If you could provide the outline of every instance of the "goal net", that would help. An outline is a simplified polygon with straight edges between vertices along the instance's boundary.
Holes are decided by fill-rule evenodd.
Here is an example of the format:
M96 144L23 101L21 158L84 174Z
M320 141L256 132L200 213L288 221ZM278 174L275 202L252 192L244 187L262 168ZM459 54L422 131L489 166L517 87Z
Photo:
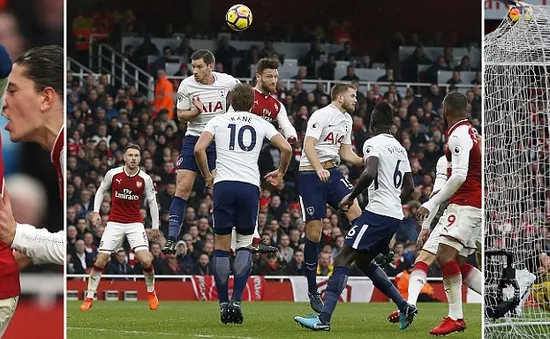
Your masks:
M550 334L550 262L543 253L550 248L550 233L546 230L550 201L550 143L549 139L550 107L550 7L540 6L530 6L532 11L524 11L524 15L513 24L505 18L497 29L484 37L484 91L485 185L486 189L485 202L486 221L485 226L485 338L548 338Z

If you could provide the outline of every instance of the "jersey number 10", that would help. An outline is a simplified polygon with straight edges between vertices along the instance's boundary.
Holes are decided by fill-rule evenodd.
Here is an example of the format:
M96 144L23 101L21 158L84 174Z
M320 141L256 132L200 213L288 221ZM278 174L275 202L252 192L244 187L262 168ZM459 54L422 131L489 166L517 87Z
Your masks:
M236 124L229 124L228 127L231 130L229 146L230 151L235 149L235 138L237 135L237 142L240 149L247 152L252 150L255 147L257 139L257 135L255 130L252 126L248 125L243 126L239 128L237 133L237 128ZM250 144L245 146L244 142L244 134L246 131L250 131Z
M401 172L399 167L401 160L398 160L393 175L394 185L396 189L402 188L401 187L403 180L403 173ZM374 185L375 183L375 190L379 188L378 177L375 180Z

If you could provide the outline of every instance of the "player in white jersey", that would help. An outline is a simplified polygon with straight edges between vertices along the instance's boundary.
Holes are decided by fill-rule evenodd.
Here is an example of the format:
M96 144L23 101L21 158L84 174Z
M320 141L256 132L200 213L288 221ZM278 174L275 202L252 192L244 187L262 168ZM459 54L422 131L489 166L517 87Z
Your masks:
M364 155L365 169L353 191L342 199L340 206L344 211L355 204L355 198L368 188L368 204L358 219L354 221L346 236L343 247L334 260L334 270L327 287L325 295L325 303L319 316L311 317L295 317L295 321L301 325L315 331L322 330L329 331L331 318L342 292L346 286L351 266L353 262L373 282L374 286L394 301L400 310L401 329L407 328L417 313L416 307L407 303L383 271L373 260L379 253L388 253L389 249L388 244L399 228L403 219L402 205L413 192L414 186L407 151L391 134L391 128L393 121L393 112L388 103L383 102L375 107L371 116L371 128L374 136L364 143Z
M408 290L408 303L416 305L421 291L425 284L429 268L436 260L436 254L438 249L441 234L444 230L444 223L440 221L430 233L430 227L440 208L439 204L431 211L429 215L422 223L422 229L418 237L417 242L418 247L423 246L422 250L415 260L414 268L410 275ZM483 275L479 269L467 263L467 257L464 252L459 258L460 266L464 284L479 294L482 292ZM436 176L433 188L433 192L431 196L437 194L447 181L451 165L448 161L445 155L439 158L436 167ZM399 311L394 311L387 317L390 322L399 322ZM478 259L478 265L482 262ZM443 215L440 219L444 221Z
M364 165L362 159L354 153L351 146L352 124L352 119L349 113L353 112L357 103L355 86L348 84L336 84L332 90L331 96L333 100L331 104L314 112L308 121L301 160L299 167L299 192L303 218L306 222L306 241L304 251L308 289L308 296L310 300L310 305L315 312L320 312L323 306L321 298L317 288L316 277L319 252L319 243L322 231L322 220L326 215L326 207L327 203L336 210L340 201L351 191L352 186L337 168L342 160L358 166ZM357 201L345 214L350 223L362 214Z
M101 223L100 208L105 194L110 188L111 192L111 207L107 224L99 245L98 254L88 280L87 294L84 302L79 309L86 312L93 306L93 299L100 281L102 272L109 261L111 255L123 242L126 237L130 245L141 265L147 287L149 306L152 311L158 308L159 302L154 287L154 272L152 263L153 257L149 249L149 244L141 213L141 201L143 196L147 200L152 221L152 228L151 235L156 239L159 235L159 229L160 219L154 184L150 176L141 170L139 166L141 159L141 148L137 145L127 145L124 150L124 166L111 169L105 175L95 195L92 222L97 227Z
M170 207L169 228L168 240L162 250L166 254L176 254L176 241L179 234L188 199L192 190L196 176L199 171L194 154L194 147L206 124L213 118L226 112L229 105L228 101L229 93L239 81L231 75L211 71L215 64L214 55L209 50L199 49L192 54L193 76L183 80L178 88L177 97L177 115L179 119L187 122L187 129L180 155L176 177L176 191ZM210 172L215 171L215 144L213 143L207 150L208 164Z
M268 140L281 151L280 168L266 175L266 179L273 185L277 185L286 172L291 158L291 146L270 123L250 112L254 102L252 88L246 84L239 84L232 91L232 105L235 111L214 118L208 122L195 147L195 155L199 168L209 187L213 187L215 250L213 258L214 274L220 303L221 321L225 323L242 323L241 298L252 268L252 243L254 230L256 226L260 193L260 172L257 164L264 138ZM235 282L231 301L228 297L228 281L231 269L229 256L231 247L232 231L235 226L237 234L234 268ZM217 169L215 176L211 174L207 161L207 147L216 139Z

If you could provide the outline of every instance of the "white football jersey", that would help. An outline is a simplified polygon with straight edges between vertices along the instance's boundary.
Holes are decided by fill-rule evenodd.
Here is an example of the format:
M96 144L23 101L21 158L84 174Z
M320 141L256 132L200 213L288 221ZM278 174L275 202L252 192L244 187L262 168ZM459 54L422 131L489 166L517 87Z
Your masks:
M260 187L260 173L258 165L258 161L264 138L270 140L279 133L274 126L260 117L248 112L228 112L228 113L215 117L208 122L204 130L211 133L214 137L216 145L216 174L214 182L229 181L246 182Z
M363 150L365 160L370 157L374 156L379 159L378 169L378 173L377 177L368 189L368 203L366 210L376 214L399 219L404 219L400 196L405 174L411 172L411 169L406 149L390 134L379 134L369 139L364 143Z
M351 140L352 126L353 122L351 116L346 112L342 112L333 105L329 105L315 111L310 117L308 121L305 137L313 137L318 140L315 149L320 162L332 161L338 166L340 162L339 152L341 144L351 144ZM300 166L309 166L311 165L306 155L304 150L302 150L302 156L300 162Z
M177 95L177 109L184 110L190 110L193 106L192 99L198 97L203 104L203 112L193 119L188 122L186 135L199 136L210 119L216 116L223 114L227 111L227 94L240 82L232 76L224 73L212 72L216 82L210 85L200 84L191 76L183 80L180 84Z

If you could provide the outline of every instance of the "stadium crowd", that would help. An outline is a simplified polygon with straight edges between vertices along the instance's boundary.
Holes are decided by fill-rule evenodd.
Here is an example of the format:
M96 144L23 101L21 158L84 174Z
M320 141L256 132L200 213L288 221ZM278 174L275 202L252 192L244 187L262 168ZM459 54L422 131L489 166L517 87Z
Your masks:
M140 93L134 86L116 87L107 74L77 78L70 71L67 75L68 135L68 166L67 177L68 273L85 274L91 269L110 209L110 195L106 195L101 206L102 225L96 228L90 222L95 192L108 169L122 165L122 150L129 142L142 145L142 167L153 179L157 187L161 216L161 234L167 234L169 205L175 192L175 171L186 126L173 119L173 108L147 100L146 93ZM443 153L445 138L441 102L446 92L454 90L461 82L459 76L444 84L434 84L428 87L399 87L392 84L385 86L374 83L358 92L358 104L353 116L353 142L355 150L361 155L363 142L371 136L368 127L373 106L385 100L395 109L393 134L408 150L416 188L410 200L403 208L406 217L393 245L394 257L385 268L389 276L395 276L411 267L417 254L416 243L419 223L414 216L416 209L428 198L432 191L437 160ZM276 187L263 186L258 222L263 241L281 249L277 254L265 255L255 254L252 274L269 275L301 275L305 270L303 250L305 225L298 199L298 166L307 119L315 110L330 104L329 89L322 80L330 80L331 65L322 65L318 70L308 67L308 60L315 60L316 55L306 55L300 62L304 67L291 82L289 88L281 81L275 94L285 106L299 136L294 158L282 183ZM210 263L214 249L212 223L212 198L199 175L188 204L176 255L163 255L160 251L166 240L163 236L151 244L156 274L186 274L209 275L212 271ZM349 225L339 212L328 209L323 224L318 275L331 275L332 260L343 244ZM444 54L434 62L416 52L401 65L395 65L378 81L390 83L400 80L418 81L406 71L422 64L434 65L423 75L431 81L438 70L473 70L466 59L456 66ZM126 242L107 265L106 273L115 274L142 273ZM470 84L467 94L472 121L481 134L481 103L480 76ZM263 149L259 162L262 174L273 170L279 162L279 153L267 144ZM263 50L251 51L244 65L235 67L234 75L249 78L249 66L264 56L276 56ZM162 62L154 62L154 73L159 75L157 86L171 86L174 92L181 80L171 79L162 72ZM237 51L226 52L214 51L218 62L215 68L231 73L223 64L230 64ZM358 179L362 169L348 164L341 164L339 168L352 183ZM304 89L302 79L311 78L311 73L321 77L316 88L310 92ZM340 60L351 60L347 45L342 52L328 57ZM370 67L368 56L358 56L353 63L357 66ZM354 82L359 88L360 80L351 73L341 80ZM151 220L144 204L142 210L146 226L150 228ZM154 53L189 53L192 47L179 51L163 51ZM126 52L140 51L144 46L128 46ZM435 264L429 276L440 276ZM361 196L361 206L366 205L366 196ZM189 69L182 69L182 76L188 75Z

